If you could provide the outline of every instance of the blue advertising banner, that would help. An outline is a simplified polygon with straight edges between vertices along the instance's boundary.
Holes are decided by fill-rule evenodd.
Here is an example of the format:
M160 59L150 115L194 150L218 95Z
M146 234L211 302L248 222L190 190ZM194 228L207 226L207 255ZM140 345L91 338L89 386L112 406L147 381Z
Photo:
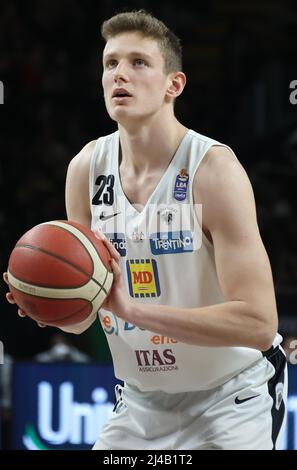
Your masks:
M287 418L286 425L284 433L283 440L281 447L284 450L297 450L297 365L288 364L288 393L287 414Z
M56 364L16 363L14 367L13 392L12 442L12 449L48 450L53 449L60 450L91 449L97 438L102 427L111 414L114 406L114 385L119 382L114 376L112 365L83 364L71 363Z
M114 406L114 385L119 382L114 376L112 365L84 364L56 364L16 363L14 367L12 421L12 449L47 450L55 449L60 450L91 449L99 434L102 427L111 414ZM297 450L297 366L288 364L289 390L287 413L287 420L281 449Z

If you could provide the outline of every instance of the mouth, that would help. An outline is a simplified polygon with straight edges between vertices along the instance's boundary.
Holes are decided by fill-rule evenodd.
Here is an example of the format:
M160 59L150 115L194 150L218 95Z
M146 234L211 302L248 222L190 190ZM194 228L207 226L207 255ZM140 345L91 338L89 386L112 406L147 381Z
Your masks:
M129 96L121 96L117 97L113 97L112 100L114 103L119 104L127 102L131 97Z
M132 97L132 95L124 89L117 89L113 92L112 96L112 100L113 100L117 102L122 102L127 100L127 99Z

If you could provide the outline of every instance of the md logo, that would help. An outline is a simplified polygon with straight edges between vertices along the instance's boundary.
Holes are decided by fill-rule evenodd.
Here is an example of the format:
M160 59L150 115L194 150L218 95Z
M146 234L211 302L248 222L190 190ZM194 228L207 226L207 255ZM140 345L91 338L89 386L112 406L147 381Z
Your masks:
M150 259L131 259L126 262L127 275L129 287L129 292L132 297L136 298L153 297L157 297L161 295L160 286L156 260Z
M153 255L173 254L189 252L193 252L193 242L192 233L189 231L176 231L174 232L163 232L152 234L150 236L150 244L151 250Z

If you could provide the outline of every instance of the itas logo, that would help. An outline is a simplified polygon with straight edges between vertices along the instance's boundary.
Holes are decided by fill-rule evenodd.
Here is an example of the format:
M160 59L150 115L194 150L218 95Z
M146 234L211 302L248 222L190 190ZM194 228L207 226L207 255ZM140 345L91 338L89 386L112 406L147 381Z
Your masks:
M105 233L106 237L108 238L120 255L120 256L125 257L126 255L126 247L127 243L126 242L125 235L122 233Z
M156 261L151 259L131 259L126 262L127 273L129 288L130 296L136 298L149 298L159 297L161 293L160 288L157 266Z
M192 233L189 231L178 231L174 232L165 232L157 233L150 235L150 243L152 254L156 255L171 254L183 253L188 252L193 252L193 242Z
M186 199L188 183L189 181L189 176L186 171L185 169L181 169L179 174L177 175L175 183L174 192L173 194L175 199L178 201L183 201Z
M161 350L153 349L155 350L136 350L135 352L137 364L140 372L165 372L178 369L176 363L176 359L171 349L167 349Z

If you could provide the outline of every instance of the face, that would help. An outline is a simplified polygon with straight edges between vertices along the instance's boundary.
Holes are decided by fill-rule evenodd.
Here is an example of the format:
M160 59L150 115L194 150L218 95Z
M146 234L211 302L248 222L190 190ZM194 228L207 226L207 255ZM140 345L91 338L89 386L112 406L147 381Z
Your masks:
M169 85L169 78L164 71L164 60L159 48L158 42L151 38L146 38L135 32L131 32L118 35L107 41L103 55L103 75L102 80L105 102L107 110L111 118L120 123L133 120L138 122L156 114L161 109L165 102L166 91Z

